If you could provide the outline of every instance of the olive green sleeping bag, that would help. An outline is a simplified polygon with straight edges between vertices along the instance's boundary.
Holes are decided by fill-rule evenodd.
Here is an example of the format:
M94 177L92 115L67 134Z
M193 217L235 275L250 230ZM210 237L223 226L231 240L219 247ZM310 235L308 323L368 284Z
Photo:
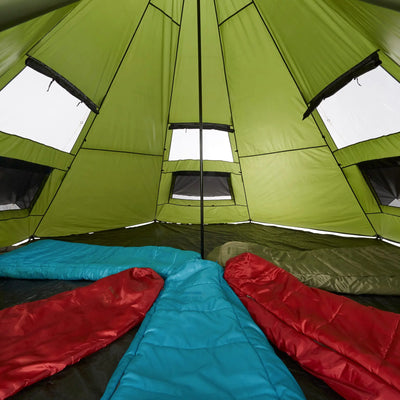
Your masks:
M249 252L259 256L288 271L295 276L302 282L310 286L340 293L359 294L373 294L400 295L400 248L392 246L373 245L361 247L331 248L308 250L281 250L253 243L232 241L220 246L211 251L207 257L209 260L216 261L223 267L229 259L242 253Z

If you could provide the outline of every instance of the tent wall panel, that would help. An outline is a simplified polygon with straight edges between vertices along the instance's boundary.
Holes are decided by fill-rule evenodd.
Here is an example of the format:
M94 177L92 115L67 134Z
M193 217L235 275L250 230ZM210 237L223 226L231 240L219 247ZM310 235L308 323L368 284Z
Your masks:
M368 216L371 221L376 229L379 235L387 239L395 241L400 243L400 216L391 215L385 214L369 214Z
M203 97L203 121L208 122L213 122L230 125L232 124L231 114L226 83L224 67L218 30L217 19L214 3L214 0L202 0L201 26L202 36L202 85L203 89L202 93Z
M23 0L14 0L12 1L3 1L0 6L0 31L5 30L12 27L45 14L51 11L56 10L79 0L37 0L34 2Z
M0 216L1 223L3 223L3 221L13 220L17 220L25 218L29 216L29 209L23 209L19 210L11 210L1 211Z
M235 203L239 205L246 205L247 207L247 201L243 185L243 182L242 173L238 173L240 174L231 174L231 184ZM250 218L248 214L246 220L247 220L251 219Z
M356 198L344 179L328 148L319 148L264 156L248 157L242 159L243 174L251 220L279 224L289 226L314 228L315 229L366 235L374 235L375 233L362 210ZM262 175L259 171L266 171Z
M400 62L400 13L396 11L363 2L346 0L335 2L330 2L332 8L336 10L353 28L369 38L370 41L376 44L376 47L381 49L399 64Z
M363 209L367 213L378 213L382 211L378 204L376 199L357 165L353 165L342 169L344 173Z
M53 170L47 180L36 201L31 210L31 215L43 215L45 214L61 183L65 175L64 171L57 170Z
M163 166L163 172L186 171L199 171L199 164L200 164L198 160L181 160L177 161L164 161ZM225 172L240 173L240 168L239 163L233 163L229 162L208 160L203 160L204 166L203 164L204 171L214 171Z
M140 21L148 2L147 0L121 0L117 2L110 2L106 0L99 0L95 1L83 0L71 13L36 46L28 54L41 61L70 81L98 105L100 105L130 41Z
M162 155L164 150L164 141L166 130L173 69L176 51L176 44L179 28L167 17L155 7L149 7L137 32L119 72L84 144L85 148L92 148Z
M205 203L204 214L204 221L206 224L239 222L248 220L248 211L246 206L238 206L234 205L228 206L214 206L209 207ZM200 210L199 206L176 205L172 204L165 204L158 207L157 220L167 222L192 223L200 223Z
M11 67L22 58L32 45L39 40L50 30L67 14L77 5L75 3L49 13L0 32L0 41L1 45L0 56L0 77L8 71L10 67ZM3 87L3 82L0 80L0 87Z
M380 206L381 208L383 213L386 214L394 216L400 216L400 209L399 207L395 207L391 206L382 205Z
M170 198L172 181L173 181L173 174L164 172L161 175L158 197L158 203L157 208L158 208L164 204L168 203ZM159 209L157 209L157 213L159 213Z
M221 32L226 63L227 76L238 149L240 156L268 153L310 147L326 145L314 122L310 118L302 122L302 114L306 106L300 95L292 78L276 48L254 6L250 6L245 9L224 23L221 27Z
M331 82L378 49L375 44L371 42L352 26L333 9L329 0L318 0L314 2L300 1L290 1L290 7L282 7L279 0L265 1L254 0L276 41L306 100L308 102ZM288 26L295 27L295 29L287 29Z
M395 157L399 155L399 144L400 134L398 133L355 144L336 151L335 156L343 167L365 161L384 158Z
M220 24L228 18L229 18L251 3L251 1L247 0L216 0L215 2L217 11L218 19L218 23Z
M0 132L0 156L19 159L38 164L44 165L63 170L67 169L73 160L73 156L64 152L49 147L17 136L5 134Z
M41 217L38 216L34 217L29 217L17 219L12 219L1 221L0 228L0 247L5 247L16 243L30 237L33 233L36 227L40 221Z
M179 24L181 20L182 8L183 4L183 0L177 0L172 2L168 0L152 0L152 4L160 9L164 12L172 19L177 23Z
M232 123L225 77L224 68L218 33L217 19L213 0L204 0L202 4L201 26L202 34L202 71L203 121L230 125ZM196 1L184 2L183 19L179 41L179 48L172 96L169 123L195 122L199 121L198 90L198 66L197 43L197 10Z
M189 2L185 1L182 13L182 23L180 27L179 41L172 94L169 122L197 122L199 118L198 113L199 109L198 100L199 95L198 86L198 74L197 43L197 27L196 4L193 0Z
M154 219L158 186L159 175L162 161L160 157L102 151L81 150L78 155L36 233L39 236L50 236L109 229L147 222Z

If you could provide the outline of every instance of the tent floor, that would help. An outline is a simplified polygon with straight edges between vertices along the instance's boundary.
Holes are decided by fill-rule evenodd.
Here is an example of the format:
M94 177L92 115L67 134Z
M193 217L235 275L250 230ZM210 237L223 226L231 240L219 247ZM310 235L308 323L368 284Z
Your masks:
M83 399L90 400L99 399L104 391L109 379L137 331L138 326L112 344L55 375L23 390L12 398L17 400L60 399ZM210 225L205 227L205 254L228 241L243 241L252 242L284 250L294 249L307 250L328 248L357 247L376 245L377 241L368 239L346 238L329 235L318 235L304 232L251 224L242 224L238 225ZM199 251L199 227L194 225L180 225L155 223L135 228L115 230L57 238L61 240L101 245L136 246L152 245L177 247L181 249ZM37 300L90 283L85 281L20 280L10 279L0 279L0 309L29 301ZM278 355L285 363L303 390L308 400L337 400L342 398L321 381L305 371L286 355L276 350ZM358 295L347 296L362 304L376 307L388 311L400 313L400 296ZM389 252L393 252L394 256L400 255L400 250L379 241L381 246L387 246Z

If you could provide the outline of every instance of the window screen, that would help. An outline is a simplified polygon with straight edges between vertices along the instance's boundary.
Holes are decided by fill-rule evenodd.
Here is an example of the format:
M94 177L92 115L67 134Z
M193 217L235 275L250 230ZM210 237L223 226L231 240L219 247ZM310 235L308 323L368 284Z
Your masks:
M203 196L204 200L228 200L232 199L229 180L230 176L228 173L214 172L203 172ZM200 200L200 173L191 171L187 172L178 172L174 173L174 177L172 194L172 198L177 199L196 200Z
M40 165L14 159L0 157L0 211L26 209L30 208L33 204L33 202L46 180L51 171L51 168Z
M400 157L399 157L376 160L365 162L359 164L361 170L371 186L380 202L383 205L396 207L400 207Z

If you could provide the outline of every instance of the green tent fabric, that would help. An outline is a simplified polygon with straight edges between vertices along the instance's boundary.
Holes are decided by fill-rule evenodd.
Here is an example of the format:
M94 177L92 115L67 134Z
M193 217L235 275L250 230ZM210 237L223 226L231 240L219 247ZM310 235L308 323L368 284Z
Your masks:
M115 2L104 0L44 1L37 8L18 19L18 4L7 3L16 20L5 22L0 35L0 88L4 88L24 67L27 58L39 63L91 102L95 106L70 151L63 151L0 129L0 157L25 161L53 168L27 209L0 209L0 248L32 236L51 237L112 229L155 221L195 224L200 223L200 201L172 198L171 193L176 171L199 171L199 160L169 160L172 134L171 124L205 123L228 126L233 161L204 160L204 171L229 173L231 200L204 200L204 221L208 224L249 221L350 234L381 237L400 242L400 207L382 205L359 168L362 162L399 156L400 128L389 135L338 148L316 110L303 121L303 116L311 100L326 87L377 51L383 68L400 82L400 12L385 1L382 6L359 0L290 0L284 3L277 0L177 0L122 0ZM200 23L200 42L198 38L198 19ZM199 105L203 109L200 122Z

